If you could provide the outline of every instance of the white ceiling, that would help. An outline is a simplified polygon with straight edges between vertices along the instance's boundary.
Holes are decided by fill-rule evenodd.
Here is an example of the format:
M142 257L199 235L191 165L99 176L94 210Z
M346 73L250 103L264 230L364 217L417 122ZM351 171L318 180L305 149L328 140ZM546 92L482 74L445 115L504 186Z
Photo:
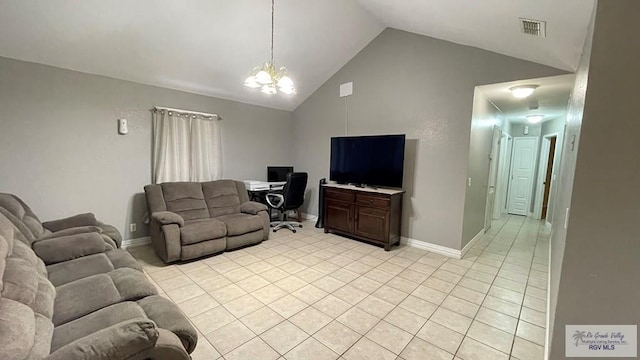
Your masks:
M526 116L537 114L544 115L542 122L549 121L566 115L571 91L573 87L575 79L575 74L568 74L566 75L524 80L480 86L477 86L497 108L501 111L502 115L507 121L517 124L523 124L527 123ZM520 99L513 97L509 89L512 87L522 85L539 85L533 94L524 99ZM531 106L537 106L537 109L530 109Z
M0 56L40 63L79 71L287 110L294 109L374 38L387 26L501 53L571 71L575 70L583 44L594 0L458 0L277 0L275 16L275 61L277 66L287 66L298 90L298 94L268 96L242 85L250 70L269 59L270 25L270 2L266 0L171 0L162 2L151 0L46 0L1 0L0 5ZM518 16L548 21L546 38L533 38L519 33Z

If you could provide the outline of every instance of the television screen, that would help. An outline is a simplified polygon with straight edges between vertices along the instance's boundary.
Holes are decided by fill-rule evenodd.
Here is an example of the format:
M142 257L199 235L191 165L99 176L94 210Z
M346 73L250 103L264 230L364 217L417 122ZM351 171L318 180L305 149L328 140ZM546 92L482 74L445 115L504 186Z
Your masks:
M405 135L382 135L378 136L332 137L331 139L330 180L340 183L350 183L358 185L364 185L399 188L403 187L403 174L405 139Z

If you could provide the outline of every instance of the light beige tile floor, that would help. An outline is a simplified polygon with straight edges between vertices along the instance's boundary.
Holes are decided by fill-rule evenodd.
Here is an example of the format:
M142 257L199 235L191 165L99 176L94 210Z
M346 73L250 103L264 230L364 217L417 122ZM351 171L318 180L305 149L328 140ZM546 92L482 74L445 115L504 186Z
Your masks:
M198 346L192 355L194 360L235 359L319 359L463 359L543 359L549 236L548 230L541 222L517 216L510 216L493 223L492 228L476 242L461 261L416 248L400 246L387 253L380 247L322 232L309 221L297 233L281 230L259 245L187 263L165 265L155 255L149 245L128 249L144 266L146 272L162 294L178 304L199 331Z

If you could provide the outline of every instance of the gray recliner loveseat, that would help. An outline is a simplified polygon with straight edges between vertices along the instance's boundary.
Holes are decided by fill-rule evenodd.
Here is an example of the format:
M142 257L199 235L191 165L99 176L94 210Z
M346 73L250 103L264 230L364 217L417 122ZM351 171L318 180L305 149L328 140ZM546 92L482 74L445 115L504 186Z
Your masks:
M170 182L145 186L144 188L151 217L150 227L151 239L156 252L166 263L181 260L187 260L259 243L268 239L270 221L266 205L250 201L243 181L217 180L206 182Z

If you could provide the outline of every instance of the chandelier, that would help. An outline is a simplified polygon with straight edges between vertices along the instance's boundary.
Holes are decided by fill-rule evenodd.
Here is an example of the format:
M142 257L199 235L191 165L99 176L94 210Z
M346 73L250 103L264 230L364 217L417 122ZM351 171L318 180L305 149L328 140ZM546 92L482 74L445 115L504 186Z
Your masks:
M274 35L274 0L272 0L271 9L271 53L270 61L265 63L262 67L255 67L252 71L249 77L245 80L244 85L251 88L261 88L261 92L268 94L275 94L279 91L285 94L295 94L296 92L293 81L287 74L287 69L284 67L276 68L274 61L273 51Z

